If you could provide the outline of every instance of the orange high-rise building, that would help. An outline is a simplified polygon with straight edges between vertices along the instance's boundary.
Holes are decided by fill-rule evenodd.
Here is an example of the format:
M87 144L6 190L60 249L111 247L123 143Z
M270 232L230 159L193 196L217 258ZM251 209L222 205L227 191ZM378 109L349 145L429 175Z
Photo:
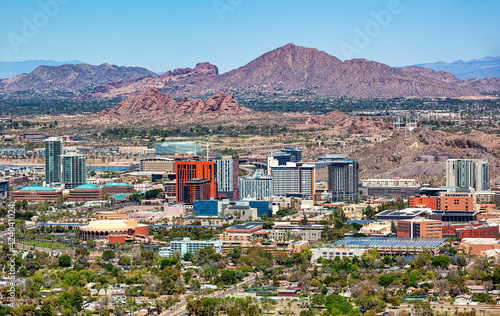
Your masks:
M179 203L183 203L185 199L184 198L184 183L192 179L204 179L210 181L210 197L217 198L217 188L215 180L214 171L214 161L176 161L176 201Z

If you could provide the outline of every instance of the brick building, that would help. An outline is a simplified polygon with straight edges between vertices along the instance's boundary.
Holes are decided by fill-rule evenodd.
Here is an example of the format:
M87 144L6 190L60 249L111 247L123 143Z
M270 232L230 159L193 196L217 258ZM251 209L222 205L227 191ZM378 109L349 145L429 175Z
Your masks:
M69 191L68 200L73 202L90 201L95 201L102 200L102 192L99 186L98 186L94 184L85 184L77 187Z
M489 250L496 249L500 249L500 240L493 238L463 238L458 248L459 252L472 255L480 255L485 252Z
M458 189L455 191L439 192L438 201L438 210L445 211L473 211L475 208L476 199L475 201L475 189Z
M437 197L422 197L418 196L420 197L410 197L409 200L409 207L411 208L422 207L429 208L432 210L437 210Z
M460 239L469 238L492 238L499 239L499 228L497 224L487 223L483 223L477 226L472 225L468 225L462 228L456 228L456 237Z
M111 194L115 193L116 194L133 193L135 188L131 185L127 183L121 183L109 182L102 187L102 193Z
M48 187L44 187L36 185L28 186L22 188L17 191L12 192L13 197L17 201L21 200L34 201L56 201L58 197L62 196L62 191L58 190Z
M422 218L416 218L412 220L397 220L397 237L414 238L442 238L442 221L438 220L434 220Z

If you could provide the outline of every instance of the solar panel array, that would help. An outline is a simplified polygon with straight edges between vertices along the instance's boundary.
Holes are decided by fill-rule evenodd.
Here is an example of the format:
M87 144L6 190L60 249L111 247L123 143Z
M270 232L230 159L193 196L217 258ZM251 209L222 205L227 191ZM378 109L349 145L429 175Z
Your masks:
M415 239L409 238L402 238L380 237L346 237L333 243L333 246L342 246L354 248L390 248L397 249L399 248L404 249L408 248L425 249L434 249L444 244L447 239L439 238L419 238Z

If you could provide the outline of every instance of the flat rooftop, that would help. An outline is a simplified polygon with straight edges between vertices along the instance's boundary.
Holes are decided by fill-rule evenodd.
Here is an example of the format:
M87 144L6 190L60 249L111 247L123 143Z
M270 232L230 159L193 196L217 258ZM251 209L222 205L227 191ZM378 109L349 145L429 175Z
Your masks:
M258 228L263 226L265 224L262 222L246 222L248 223L239 224L228 227L227 230L250 230Z
M419 217L412 219L407 219L402 221L411 221L415 223L420 222L441 222L440 220L430 219L425 218L421 217Z
M376 214L377 218L390 217L414 217L418 216L427 211L430 213L432 210L429 208L405 208L407 209L397 210L387 210Z
M465 238L463 239L462 239L461 243L475 244L480 245L484 245L499 244L500 242L500 240L498 240L495 238Z

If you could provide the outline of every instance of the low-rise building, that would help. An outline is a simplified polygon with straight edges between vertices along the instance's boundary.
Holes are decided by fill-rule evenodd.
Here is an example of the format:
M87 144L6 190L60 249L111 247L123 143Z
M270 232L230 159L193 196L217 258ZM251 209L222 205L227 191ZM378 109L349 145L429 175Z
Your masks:
M73 202L92 201L97 201L102 200L102 192L100 187L94 184L84 184L69 190L68 200Z
M371 187L394 187L398 186L403 187L416 186L416 181L413 179L408 179L395 178L391 179L372 179L362 180L362 186Z
M114 194L112 193L118 194L133 193L135 188L131 185L127 183L123 183L109 182L102 187L102 193L105 194Z
M444 245L446 240L442 238L404 238L398 237L394 238L390 237L344 237L344 238L333 243L333 247L348 248L359 248L374 249L383 255L390 255L417 254L424 251L428 251L437 254L440 248Z
M309 242L314 242L320 239L322 235L322 230L324 229L324 225L293 225L287 222L277 222L272 228L269 232L269 238L276 240L294 239L293 236L300 236L301 240L305 240Z
M254 238L254 237L267 236L267 231L263 231L263 227L264 223L254 222L246 222L248 223L239 224L226 228L225 232L219 235L219 239L223 242L223 249L228 250L235 246L241 246L247 248Z
M250 207L249 205L239 204L229 205L223 212L223 216L230 216L235 217L239 219L239 221L246 221L259 218L258 217L258 210L255 208Z
M392 233L391 226L391 222L389 221L386 221L382 222L376 222L366 223L359 231L359 233L372 236L387 236L391 234Z
M149 226L144 224L138 224L136 220L96 220L85 226L80 226L80 239L84 241L91 240L106 240L112 243L122 243L126 241L132 241L134 237L137 238L147 239L149 232Z
M493 238L463 238L458 248L459 252L472 255L485 255L486 251L496 249L500 249L500 240Z
M318 258L321 258L329 260L334 260L336 256L342 259L346 257L351 259L355 257L361 257L362 254L368 252L368 249L364 248L344 248L337 247L333 248L315 248L311 249L312 255L311 262L315 264L317 263Z
M497 224L485 222L480 225L467 225L463 227L456 229L456 237L460 239L467 238L492 238L499 239L499 225Z
M467 222L476 221L476 213L473 211L444 211L436 210L438 211L434 211L429 215L429 219L433 219L440 220L444 222Z
M322 232L320 231L311 230L297 229L285 231L283 230L276 230L272 229L274 230L269 231L269 238L276 240L296 239L293 237L296 236L300 236L300 240L305 240L310 242L314 242L320 239L321 237Z
M167 218L171 219L174 217L181 217L186 216L187 209L184 205L180 204L174 204L172 205L168 203L165 203L163 207L164 213Z
M148 148L146 147L119 147L118 151L119 151L120 154L138 154L142 155L146 154L146 152Z
M101 212L96 212L96 220L127 220L127 214L122 212L116 211L99 211Z
M422 218L417 218L409 220L401 220L397 221L397 237L412 238L442 238L442 221Z
M226 228L225 232L232 233L243 233L252 234L257 232L263 228L264 223L260 222L246 222L248 223L239 224Z
M409 197L409 207L412 208L429 208L434 211L435 210L437 210L437 201L438 203L437 197L430 197L416 196L412 196L414 197Z
M62 196L62 191L49 187L45 187L37 185L33 185L29 186L25 186L17 191L12 192L13 197L17 201L21 200L34 201L32 202L41 201L56 201L58 197Z
M157 157L155 158L149 158L141 159L139 165L139 171L168 173L169 174L175 174L175 160L168 158L163 158Z
M420 188L419 186L384 186L380 187L370 186L363 190L368 196L375 197L389 197L408 198L415 195L419 192Z
M170 244L170 249L172 253L177 250L181 251L181 256L183 256L187 253L193 253L193 254L197 252L201 249L208 247L212 247L216 253L222 253L222 246L223 242L220 240L207 240L209 241L192 240L188 237L185 237L180 240L173 240Z

